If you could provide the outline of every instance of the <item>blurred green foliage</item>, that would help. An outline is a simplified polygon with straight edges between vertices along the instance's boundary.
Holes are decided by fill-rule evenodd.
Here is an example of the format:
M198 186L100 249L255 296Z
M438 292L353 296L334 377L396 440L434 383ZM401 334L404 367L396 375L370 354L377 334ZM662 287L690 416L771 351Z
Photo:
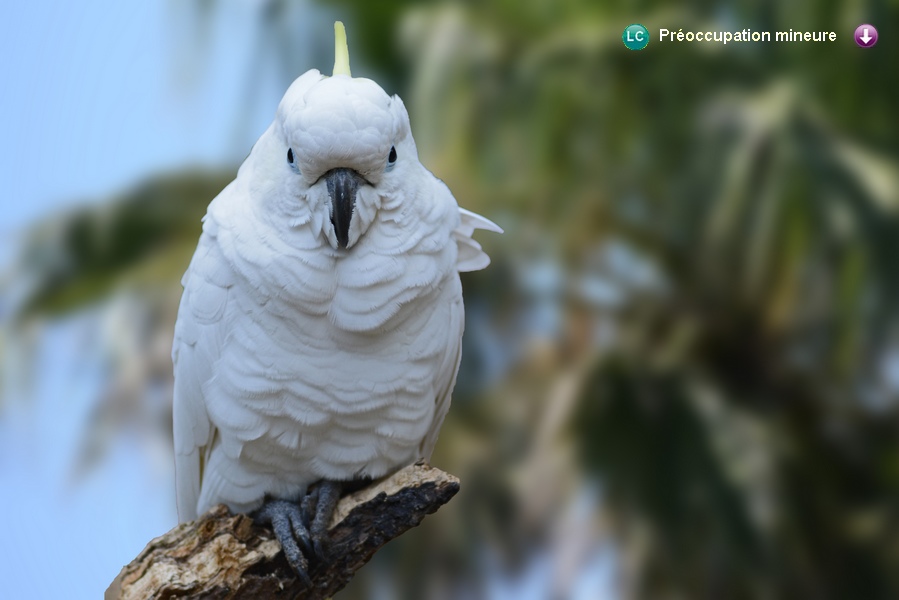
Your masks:
M574 585L565 575L589 563L573 549L612 543L619 557L621 597L662 598L899 598L899 271L893 262L899 254L899 80L891 76L899 42L885 26L899 22L899 6L886 2L622 2L550 1L432 3L339 1L333 4L348 24L351 57L361 55L387 89L406 100L423 162L450 185L461 205L494 217L508 232L502 237L481 236L495 263L486 271L466 276L466 365L433 462L462 476L463 490L454 503L381 552L345 592L346 597L371 597L377 589L397 597L483 597L485 580L538 554L566 558L547 582L546 596L567 597ZM86 211L35 233L29 256L45 257L25 267L39 276L27 310L69 309L138 271L173 287L191 252L204 206L227 181L227 174L189 174L149 184L104 210ZM620 41L622 28L635 21L657 30L836 30L837 43L714 44L653 42L642 52L629 52ZM562 526L574 498L599 487L595 510L570 533ZM875 49L856 49L851 33L861 21L884 26ZM269 0L265 28L288 17L290 2ZM210 15L223 5L208 1Z
M35 314L61 314L81 307L111 293L124 280L139 278L152 281L177 282L189 263L200 232L200 221L210 200L218 194L233 177L233 170L218 172L186 173L152 179L107 204L74 210L65 215L40 224L33 229L21 254L18 267L29 279L29 293L25 303L20 309L25 317Z

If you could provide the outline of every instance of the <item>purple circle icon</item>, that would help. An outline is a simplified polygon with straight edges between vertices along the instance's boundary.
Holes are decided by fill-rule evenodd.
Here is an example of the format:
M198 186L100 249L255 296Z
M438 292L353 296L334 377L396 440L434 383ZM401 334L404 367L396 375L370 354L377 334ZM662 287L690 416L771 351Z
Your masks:
M878 33L875 27L869 24L862 24L857 27L854 34L855 43L860 47L867 48L875 46L878 39Z

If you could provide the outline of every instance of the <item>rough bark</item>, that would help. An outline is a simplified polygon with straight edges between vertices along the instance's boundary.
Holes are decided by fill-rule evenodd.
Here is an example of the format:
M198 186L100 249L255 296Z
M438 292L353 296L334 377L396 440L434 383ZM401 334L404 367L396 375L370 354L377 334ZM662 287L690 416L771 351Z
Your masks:
M435 511L455 495L459 488L459 479L421 462L405 468L390 477L343 497L337 507L329 528L330 550L326 559L309 565L313 586L309 588L294 574L280 550L280 545L270 529L256 526L247 515L232 515L225 506L219 505L193 522L182 524L153 541L129 564L125 566L106 592L106 600L192 598L237 599L323 599L331 597L348 583L356 571L364 565L382 545L420 523L425 516Z

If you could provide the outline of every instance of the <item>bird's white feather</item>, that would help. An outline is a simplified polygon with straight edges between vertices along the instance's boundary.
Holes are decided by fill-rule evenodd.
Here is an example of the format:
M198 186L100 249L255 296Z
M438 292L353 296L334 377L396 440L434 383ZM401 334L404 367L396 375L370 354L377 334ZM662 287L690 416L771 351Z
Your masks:
M238 512L253 510L268 496L295 499L318 479L344 480L382 476L431 453L448 407L460 361L464 316L459 272L484 268L490 261L471 236L475 229L501 230L489 220L460 208L446 186L419 164L402 101L387 96L375 83L341 75L328 79L311 70L294 82L279 107L275 121L257 143L233 182L210 204L197 250L185 276L173 351L175 374L174 426L179 516L184 522L222 501ZM346 249L337 246L322 176L333 167L351 167L367 181L359 188ZM391 147L401 156L389 174L384 162ZM293 172L285 159L286 148L296 153Z

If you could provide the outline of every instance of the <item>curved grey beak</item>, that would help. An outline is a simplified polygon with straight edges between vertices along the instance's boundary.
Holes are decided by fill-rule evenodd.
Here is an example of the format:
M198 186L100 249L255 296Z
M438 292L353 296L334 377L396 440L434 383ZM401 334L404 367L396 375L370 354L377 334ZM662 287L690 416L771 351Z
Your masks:
M329 171L324 175L331 200L331 221L337 237L339 247L343 248L347 247L350 222L353 214L358 186L365 180L355 171L348 168L336 168Z

